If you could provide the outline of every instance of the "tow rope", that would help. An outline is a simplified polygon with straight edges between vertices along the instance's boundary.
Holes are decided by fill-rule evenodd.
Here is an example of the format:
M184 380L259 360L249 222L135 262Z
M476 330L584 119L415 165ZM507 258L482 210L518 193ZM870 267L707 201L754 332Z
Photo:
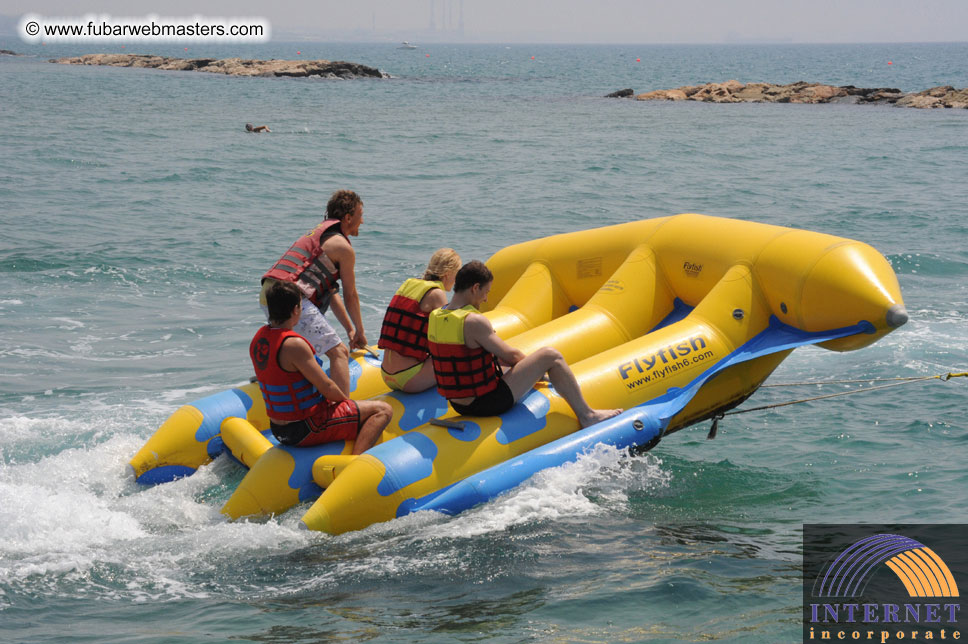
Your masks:
M769 387L785 387L834 384L888 382L892 383L882 385L851 390L751 408L730 411L721 413L714 417L706 439L714 439L718 431L718 422L728 416L742 414L787 406L836 397L866 392L893 387L905 384L935 380L947 381L953 378L962 377L968 377L968 372L947 372L947 373L930 376L914 377L904 377L881 379L866 379L813 381L793 383L783 383L761 386L762 388Z

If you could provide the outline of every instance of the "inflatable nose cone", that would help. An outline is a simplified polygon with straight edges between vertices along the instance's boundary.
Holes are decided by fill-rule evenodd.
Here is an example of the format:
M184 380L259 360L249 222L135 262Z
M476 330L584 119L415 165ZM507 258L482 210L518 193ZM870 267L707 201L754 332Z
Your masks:
M332 520L325 506L317 501L302 518L299 525L301 529L318 531L333 534L340 533L334 528Z
M893 328L897 328L905 324L910 319L904 306L898 305L894 305L888 309L886 320L889 327Z
M799 232L784 235L768 247L757 261L757 273L764 285L771 308L782 321L803 330L812 332L825 331L861 324L865 331L820 344L826 348L839 351L853 350L868 346L908 320L896 275L887 260L874 248L861 242L823 235L811 235Z
M887 260L871 246L858 242L850 242L835 246L819 260L808 276L803 289L804 309L818 311L820 316L828 316L831 323L839 318L843 326L866 321L873 328L870 332L846 337L821 345L834 350L854 350L871 344L905 322L907 316L896 275Z
M253 424L268 426L257 384L250 384L243 387L223 391L182 406L163 423L142 448L130 461L138 482L144 484L157 484L190 475L200 467L223 453L225 446L220 434L221 423L228 417L246 418Z
M152 485L170 481L190 475L212 459L206 440L199 440L198 436L205 420L203 412L193 405L184 405L168 418L143 447L128 461L138 483Z

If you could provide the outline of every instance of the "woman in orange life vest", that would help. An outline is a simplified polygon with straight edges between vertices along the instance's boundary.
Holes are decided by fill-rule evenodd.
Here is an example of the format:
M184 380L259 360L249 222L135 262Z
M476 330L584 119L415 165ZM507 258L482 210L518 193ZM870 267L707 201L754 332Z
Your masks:
M271 431L282 445L304 447L339 440L355 440L353 454L359 454L373 446L378 440L391 419L392 409L387 403L380 401L354 401L349 399L338 385L322 370L311 343L292 329L300 321L302 293L293 282L274 282L266 290L269 323L258 330L250 345L250 355L265 403Z
M584 398L576 378L560 352L550 347L544 347L530 354L510 346L496 334L490 322L477 308L486 302L494 277L484 263L474 260L463 266L457 274L452 300L445 306L430 313L428 320L428 347L432 357L438 392L445 397L458 414L474 416L497 416L509 410L531 390L534 385L546 373L555 390L571 407L583 428L621 413L622 409L592 409ZM499 363L509 366L507 371L502 373Z
M381 370L384 381L391 389L412 393L423 391L433 386L435 381L433 369L427 347L427 317L429 313L447 303L446 291L451 291L461 263L460 256L451 248L441 248L433 254L422 279L411 278L405 281L392 298L385 314L378 346L385 350Z

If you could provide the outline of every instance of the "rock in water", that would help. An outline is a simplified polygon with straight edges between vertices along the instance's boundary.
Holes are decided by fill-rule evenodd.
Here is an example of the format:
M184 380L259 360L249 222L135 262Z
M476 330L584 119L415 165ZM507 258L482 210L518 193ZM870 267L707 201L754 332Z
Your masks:
M220 59L205 58L185 59L147 55L125 54L89 54L84 56L55 59L49 61L60 64L91 65L149 68L184 71L198 71L238 76L284 77L307 77L314 76L345 79L358 78L387 78L385 74L377 69L356 63L341 61L313 60L250 60L238 58Z
M697 86L684 86L676 89L656 90L637 95L635 100L688 100L721 103L755 102L817 104L827 103L892 104L901 107L928 108L968 108L968 89L957 90L951 86L940 86L917 93L905 93L895 88L857 88L851 85L840 87L817 83L798 82L786 85L778 85L767 83L754 83L744 84L733 79L722 83L709 83Z
M631 97L634 93L633 89L629 88L619 90L608 94L604 97L609 98L620 98Z

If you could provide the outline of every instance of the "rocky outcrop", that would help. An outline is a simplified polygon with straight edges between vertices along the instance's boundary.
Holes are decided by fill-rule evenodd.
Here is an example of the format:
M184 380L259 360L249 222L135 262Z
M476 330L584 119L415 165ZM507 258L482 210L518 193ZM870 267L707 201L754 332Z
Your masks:
M0 49L0 55L18 56L22 56L22 54L19 54L11 50L4 49Z
M630 97L634 95L634 90L631 88L628 88L620 90L608 94L604 97L609 98L623 98Z
M686 100L687 94L682 90L657 90L652 92L647 93L636 96L636 100Z
M685 86L674 89L649 91L635 96L636 100L670 100L674 101L689 100L720 103L754 102L759 103L796 103L813 104L832 103L891 104L901 107L928 108L968 108L968 88L957 90L951 86L940 86L916 93L906 93L894 88L859 88L852 86L836 86L799 82L786 85L777 85L766 83L741 83L735 80L730 80L723 83L711 83L695 86Z
M356 63L341 61L311 60L249 60L238 58L219 59L207 58L184 59L147 55L121 54L88 54L80 57L53 59L49 62L61 64L90 65L100 65L124 67L152 68L165 70L198 71L238 76L283 77L317 77L337 79L366 78L384 78L389 77L380 70Z

